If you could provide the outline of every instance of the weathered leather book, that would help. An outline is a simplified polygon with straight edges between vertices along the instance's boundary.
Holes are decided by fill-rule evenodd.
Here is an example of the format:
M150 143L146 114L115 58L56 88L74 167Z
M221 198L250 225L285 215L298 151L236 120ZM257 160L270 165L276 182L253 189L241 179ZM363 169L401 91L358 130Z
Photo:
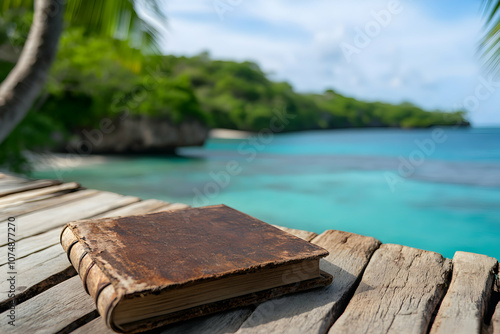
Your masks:
M108 218L70 222L66 225L61 234L61 243L69 259L83 281L83 287L95 301L97 309L109 328L119 332L140 332L171 323L232 308L256 303L285 294L327 285L333 278L319 269L319 259L329 254L324 249L280 230L255 218L223 205L162 212L137 216Z

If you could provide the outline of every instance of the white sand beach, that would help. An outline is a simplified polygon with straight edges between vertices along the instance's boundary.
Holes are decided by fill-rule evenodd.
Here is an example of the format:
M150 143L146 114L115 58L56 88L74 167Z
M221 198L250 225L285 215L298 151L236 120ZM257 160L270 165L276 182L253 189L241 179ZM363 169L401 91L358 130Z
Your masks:
M209 134L209 138L226 139L244 139L249 137L253 135L254 134L253 132L237 130L227 129L217 128L215 128L210 130Z

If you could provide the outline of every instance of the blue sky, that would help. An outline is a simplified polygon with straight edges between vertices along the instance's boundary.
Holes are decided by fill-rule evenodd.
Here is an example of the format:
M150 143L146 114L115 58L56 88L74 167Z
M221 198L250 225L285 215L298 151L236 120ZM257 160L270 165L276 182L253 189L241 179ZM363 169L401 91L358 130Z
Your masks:
M322 92L329 87L343 94L365 100L397 103L408 101L428 109L454 110L463 106L469 110L469 118L475 126L500 125L500 79L492 79L482 68L476 52L482 29L479 7L480 1L464 0L398 0L390 1L368 0L343 1L311 0L307 1L293 0L170 0L164 3L168 21L164 26L164 53L180 55L192 55L208 50L213 58L256 61L274 80L287 80L300 92Z

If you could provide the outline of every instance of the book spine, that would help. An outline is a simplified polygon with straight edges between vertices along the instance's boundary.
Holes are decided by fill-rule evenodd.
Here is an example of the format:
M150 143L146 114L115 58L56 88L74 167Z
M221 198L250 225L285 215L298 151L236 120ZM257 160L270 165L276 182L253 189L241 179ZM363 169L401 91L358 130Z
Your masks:
M113 309L117 302L117 294L109 279L95 263L82 244L75 235L71 229L66 225L61 234L60 242L71 263L76 270L82 281L84 289L93 299L97 307L99 313L109 327L119 331L111 322L111 314Z

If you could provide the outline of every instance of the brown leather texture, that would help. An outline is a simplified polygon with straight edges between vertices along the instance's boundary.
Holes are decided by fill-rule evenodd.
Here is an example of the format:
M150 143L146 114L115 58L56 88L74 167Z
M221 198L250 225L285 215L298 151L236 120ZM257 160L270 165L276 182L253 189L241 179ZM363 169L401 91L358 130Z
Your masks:
M114 287L111 286L108 278L95 263L88 254L83 245L67 226L62 231L60 240L63 248L67 254L70 261L82 280L83 288L93 299L96 304L99 313L103 318L107 319L108 327L111 320L109 316L111 309L115 306L118 299Z
M119 298L150 291L166 290L197 283L202 280L213 280L226 276L239 274L325 256L329 253L322 248L291 235L259 220L224 205L163 212L144 215L72 222L67 225L83 245L89 256L109 279L116 291Z

